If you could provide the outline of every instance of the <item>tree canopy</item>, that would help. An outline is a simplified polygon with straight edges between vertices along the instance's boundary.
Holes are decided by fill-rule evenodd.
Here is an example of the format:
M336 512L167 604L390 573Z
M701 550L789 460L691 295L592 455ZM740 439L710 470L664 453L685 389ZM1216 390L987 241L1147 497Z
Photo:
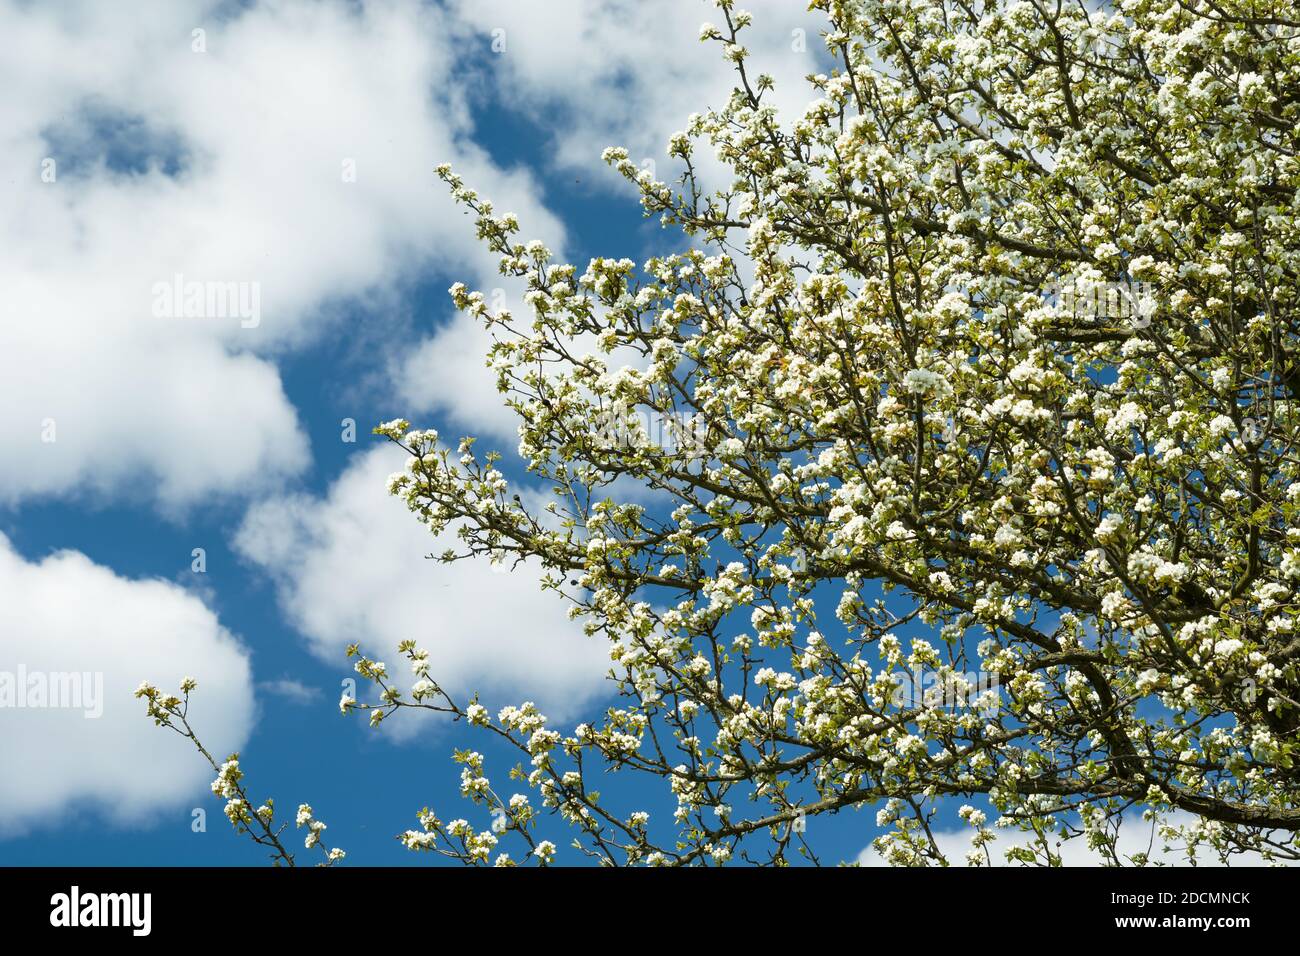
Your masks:
M520 574L539 566L592 638L608 641L615 703L576 728L556 729L531 703L494 713L444 692L415 643L401 646L419 681L407 691L379 662L358 654L358 671L378 688L374 701L343 701L381 723L408 706L454 713L517 747L530 795L500 795L477 752L461 752L464 794L499 819L495 829L425 810L403 842L472 863L557 859L557 840L610 865L788 861L805 852L805 829L818 815L869 806L887 831L875 845L894 864L948 863L930 824L943 800L965 805L972 863L1001 862L1001 828L1029 835L1009 855L1020 862L1056 863L1061 840L1079 838L1112 863L1145 862L1117 849L1116 831L1143 813L1160 841L1207 859L1253 852L1278 860L1299 858L1298 670L1300 296L1300 18L1284 0L1122 0L1105 6L1040 0L823 0L827 71L810 77L816 98L798 118L779 115L743 44L751 16L724 0L701 34L735 64L736 87L725 105L697 113L667 147L681 177L661 182L616 148L603 157L636 187L645 211L682 235L680 254L564 265L444 166L439 171L509 275L528 287L521 310L501 310L458 283L450 295L494 333L489 362L517 419L526 481L507 481L501 456L398 420L376 430L411 453L390 487L431 530L457 529L462 546L441 559L502 561ZM671 821L601 798L599 780L610 767L672 794Z

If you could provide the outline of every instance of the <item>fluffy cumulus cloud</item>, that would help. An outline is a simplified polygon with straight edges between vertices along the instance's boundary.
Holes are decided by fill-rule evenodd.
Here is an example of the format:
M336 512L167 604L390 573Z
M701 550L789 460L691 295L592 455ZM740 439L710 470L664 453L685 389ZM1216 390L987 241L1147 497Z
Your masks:
M11 833L86 807L116 822L136 822L200 793L211 773L180 737L165 737L147 718L133 691L144 678L171 689L190 673L201 677L202 708L197 728L212 752L222 754L241 748L251 728L253 692L247 652L197 597L165 581L124 579L77 552L62 551L37 562L25 560L0 534L0 768L0 833Z
M1116 850L1122 861L1140 853L1149 854L1152 864L1176 867L1190 866L1184 851L1164 844L1149 822L1144 822L1138 814L1129 814L1120 827ZM1089 848L1085 839L1078 838L1063 842L1053 848L1065 867L1096 867L1110 865L1110 860L1099 851ZM940 849L952 865L961 866L972 849L971 842L973 831L968 828L963 830L937 830L934 835ZM1006 830L988 849L993 865L999 867L1022 864L1008 864L1004 854L1009 847L1029 845L1029 840L1019 833ZM869 845L861 851L857 862L864 866L885 866L884 859ZM1197 851L1196 866L1217 867L1222 865L1210 850L1203 848ZM1236 865L1259 866L1270 865L1254 852L1234 858ZM1189 826L1196 820L1191 814L1176 811L1166 819L1173 826Z
M405 414L413 418L421 414L437 413L469 434L490 436L506 444L498 446L505 450L512 450L517 443L518 415L505 405L505 398L498 390L496 373L487 367L485 359L492 343L492 335L480 321L458 312L440 325L436 332L422 341L401 359L394 369L394 381ZM522 291L512 285L511 294L499 295L494 290L506 291L504 285L495 283L483 290L489 301L503 299L512 314L527 315L514 304L522 302Z
M379 322L406 284L444 275L489 289L506 284L432 171L443 161L563 255L564 234L530 172L501 167L478 144L469 95L488 91L518 109L544 117L558 168L594 167L604 145L621 144L664 165L664 143L692 111L722 103L733 81L715 46L697 43L699 23L717 14L702 2L421 0L157 0L128 5L72 0L57 5L0 0L0 86L23 93L0 98L0 143L8 172L0 181L0 406L0 506L52 496L153 499L169 510L231 494L258 500L239 533L239 550L272 576L282 607L317 655L334 662L355 639L385 654L404 636L423 642L443 683L574 711L603 688L605 649L566 619L564 604L525 572L498 574L478 562L447 566L421 559L443 548L383 488L401 458L387 449L361 454L323 497L283 495L284 482L309 468L311 452L278 363L336 330L340 314ZM190 759L154 760L161 742L129 693L142 678L168 685L191 671L202 680L204 739L216 753L236 748L247 735L254 694L247 656L198 597L163 582L127 580L71 551L31 564L0 539L0 668L103 673L103 715L90 721L73 709L14 708L0 711L0 775L0 825L15 829L70 806L97 805L118 818L135 818L202 788L203 767ZM459 316L422 344L384 356L406 415L438 413L467 428L511 439L515 428L482 364L488 337ZM801 77L816 68L816 21L779 0L761 0L748 44L778 81L779 106L793 110L807 97ZM312 692L283 675L266 690L306 700ZM503 53L490 53L493 30L505 29Z
M356 641L405 680L391 661L397 643L410 637L430 652L431 676L451 692L479 691L494 703L531 699L558 716L571 714L601 689L608 664L604 642L586 637L567 617L565 602L552 592L543 592L531 570L495 571L484 560L447 564L423 559L457 545L453 533L434 538L385 488L388 476L404 467L404 453L390 445L363 452L322 498L300 495L267 499L250 510L236 538L236 548L272 578L283 611L320 659L343 666L345 646Z
M0 277L5 321L0 326L0 459L0 502L89 489L111 494L143 487L167 504L184 504L215 493L251 494L305 468L310 453L275 363L285 351L318 339L341 304L363 313L396 284L441 267L473 278L492 269L432 171L447 160L543 231L558 234L527 174L502 172L467 138L473 127L456 78L459 27L443 8L411 0L227 3L176 0L127 6L89 2L48 5L0 1L0 86L24 93L0 100L0 143L9 173L0 180ZM179 275L184 298L167 301Z
M495 41L491 80L513 100L534 109L560 113L547 124L554 132L555 159L563 165L592 169L605 145L626 145L634 158L650 158L662 164L668 136L686 126L689 114L723 106L737 79L716 42L700 43L700 26L707 21L722 27L725 22L713 3L700 0L662 0L653 4L634 0L555 0L542 4L526 4L511 0L452 0L452 8L474 31ZM810 101L806 76L822 69L824 16L790 0L757 0L744 5L753 15L753 23L740 34L752 57L751 73L768 72L777 84L771 101L787 120Z
M529 5L512 0L451 0L466 41L493 51L481 67L484 79L501 101L545 118L552 145L550 156L558 167L579 172L584 183L607 185L613 193L635 200L634 188L602 163L599 156L607 145L625 146L636 164L671 182L680 174L680 161L666 156L666 144L672 134L687 127L690 114L724 105L737 79L716 42L699 42L703 22L724 23L713 4L699 0L554 0ZM493 375L482 362L491 340L486 331L466 316L457 316L411 353L398 370L398 387L410 413L437 412L477 433L508 440L515 435L515 418L502 410ZM762 0L744 5L753 13L753 24L741 34L753 57L751 71L771 73L777 86L767 97L786 121L802 114L812 96L806 77L824 68L823 17L787 0ZM724 186L731 176L703 144L696 168L710 187ZM486 295L498 288L511 311L524 315L518 290L495 277L483 288ZM525 237L547 238L543 225L520 215ZM491 197L491 189L466 177L467 181Z

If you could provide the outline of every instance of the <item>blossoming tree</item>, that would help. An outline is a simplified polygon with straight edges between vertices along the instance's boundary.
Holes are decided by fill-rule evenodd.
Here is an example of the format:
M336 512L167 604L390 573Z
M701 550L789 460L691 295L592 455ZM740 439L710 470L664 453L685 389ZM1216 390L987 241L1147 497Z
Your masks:
M565 731L529 704L492 713L443 691L417 645L401 646L419 681L406 691L383 664L358 654L357 670L376 687L372 701L343 700L378 723L412 707L457 715L518 751L528 794L500 795L476 751L456 754L482 826L424 811L403 842L471 863L557 859L556 832L601 863L785 862L801 852L817 816L863 806L878 810L876 849L897 864L947 863L931 822L947 800L971 826L970 862L1058 862L1060 841L1079 838L1109 863L1146 862L1117 848L1118 826L1143 813L1157 840L1190 854L1298 859L1300 484L1296 415L1300 389L1300 18L1288 0L1123 0L1103 8L1041 0L813 0L826 15L827 72L810 77L818 97L793 123L770 106L771 78L754 73L743 39L750 16L719 0L721 25L701 29L734 64L738 85L723 107L696 115L668 148L684 172L663 183L612 148L604 158L634 184L646 211L687 236L686 251L643 263L596 258L584 270L558 262L446 168L439 170L508 274L527 284L526 315L491 310L480 293L453 286L454 302L493 330L490 363L519 422L519 456L555 501L532 510L470 438L454 450L402 420L376 430L411 453L390 487L434 531L456 528L462 547L441 557L539 565L591 637L609 642L616 705ZM601 798L596 778L612 767L669 790L677 808L671 821ZM672 421L682 441L648 440L643 421ZM714 157L727 171L720 188L706 183ZM1005 853L999 827L1028 835Z

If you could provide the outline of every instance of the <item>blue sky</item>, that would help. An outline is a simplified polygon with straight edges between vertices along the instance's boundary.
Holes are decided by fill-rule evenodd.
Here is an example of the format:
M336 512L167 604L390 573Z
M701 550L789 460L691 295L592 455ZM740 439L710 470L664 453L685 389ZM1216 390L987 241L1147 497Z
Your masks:
M23 92L0 100L0 416L0 679L7 672L89 671L103 676L102 715L86 720L76 708L0 708L0 864L255 864L260 851L232 833L208 787L213 774L186 742L152 727L131 692L143 679L170 688L195 675L194 728L217 755L239 749L251 794L288 810L309 801L350 864L429 864L394 840L423 807L488 823L459 797L453 748L477 747L502 789L509 761L482 735L439 723L395 719L393 732L378 735L337 711L350 642L397 668L396 643L412 637L432 652L434 678L463 698L477 688L490 706L536 699L566 729L605 705L605 648L583 637L531 576L423 560L439 546L383 488L401 455L369 435L374 424L398 417L508 453L503 471L519 480L513 425L482 362L486 333L452 310L445 290L453 281L514 297L433 171L443 161L558 254L582 267L592 255L638 259L684 246L642 215L626 184L598 159L613 144L672 180L664 145L692 113L724 101L732 79L716 48L697 42L700 22L720 19L705 0L249 0L143 0L133 4L0 2L0 87ZM775 106L788 119L810 99L803 76L818 71L818 21L789 0L755 0L747 45L757 66L776 77ZM257 292L255 314L188 316L158 305L157 289L177 277ZM807 838L827 862L854 859L876 834L873 808L810 820ZM674 808L663 787L626 775L602 787L607 799L666 820ZM937 818L946 845L963 852L953 805ZM712 189L727 185L726 172L705 160L699 170ZM562 862L581 862L552 825ZM356 442L341 441L343 420L355 421ZM194 808L206 810L206 831L193 831Z
M481 362L483 339L451 312L445 290L454 280L492 289L494 269L432 171L443 160L567 258L645 256L681 246L642 215L624 183L598 161L601 147L618 143L666 165L663 144L692 111L722 100L730 84L715 51L694 40L709 5L683 0L649 10L631 2L191 3L0 5L0 81L32 95L0 107L0 143L15 165L0 184L0 225L8 242L0 339L0 527L1 669L83 667L105 674L104 716L0 709L0 864L256 864L259 851L232 834L207 786L212 775L185 742L152 728L129 693L142 678L167 686L196 675L194 726L216 751L239 747L253 796L312 805L352 864L426 863L393 840L427 804L447 818L464 814L451 749L469 744L495 756L480 735L429 723L393 740L337 713L340 682L351 673L341 648L353 639L384 660L404 636L440 647L450 686L486 689L489 701L568 701L570 724L601 702L601 648L586 648L531 581L424 562L420 529L385 495L373 424L398 416L510 450L514 445ZM151 318L146 290L180 272L190 279L258 283L260 320ZM752 43L798 105L812 57L791 49L792 31L805 28L815 49L816 21L774 2L753 4L760 31ZM810 827L809 839L833 859L853 858L875 832L870 815L846 813ZM608 787L665 818L672 810L660 790L628 777ZM389 593L421 609L414 630L387 606ZM342 419L356 420L356 443L340 441ZM193 548L205 549L206 572L191 571ZM206 833L190 827L196 807L207 810ZM47 420L57 427L55 442L39 440Z

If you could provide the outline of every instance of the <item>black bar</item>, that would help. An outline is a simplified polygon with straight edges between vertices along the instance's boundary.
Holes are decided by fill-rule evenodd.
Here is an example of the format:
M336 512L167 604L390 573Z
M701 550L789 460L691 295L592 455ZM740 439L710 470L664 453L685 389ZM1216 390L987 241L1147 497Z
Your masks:
M925 942L971 941L995 927L1060 939L1102 931L1157 939L1168 933L1198 933L1225 943L1241 932L1288 930L1295 920L1295 878L1287 869L1062 869L920 870L791 868L777 871L733 868L673 872L643 869L615 873L591 868L495 870L341 867L333 869L213 868L0 868L0 925L22 937L33 934L144 938L144 896L126 899L116 894L149 894L147 938L171 942L229 939L341 942L347 938L373 945L408 916L412 927L475 919L487 938L515 931L553 940L567 917L583 939L607 931L617 940L643 933L651 919L668 928L690 926L729 935L745 922L761 932L790 933L791 938L864 920L874 927L911 927ZM118 915L118 926L51 925L69 921L74 885L83 914ZM557 908L549 913L541 900L551 900Z

